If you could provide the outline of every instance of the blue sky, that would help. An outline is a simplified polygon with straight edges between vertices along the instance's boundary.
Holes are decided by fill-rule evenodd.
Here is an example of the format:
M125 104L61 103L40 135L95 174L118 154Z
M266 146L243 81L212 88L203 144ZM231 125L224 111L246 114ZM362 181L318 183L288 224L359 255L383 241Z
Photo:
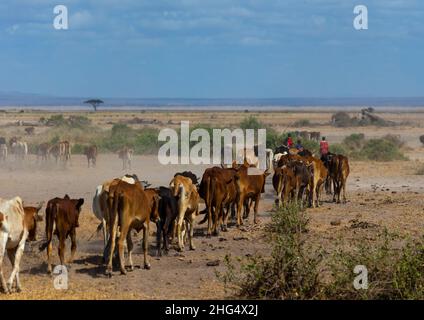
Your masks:
M15 91L65 96L225 98L313 97L349 97L424 96L424 2L417 0L232 0L1 0L0 5L0 91ZM353 28L353 7L359 4L367 5L369 12L369 30L358 31ZM69 11L69 30L59 31L53 28L53 7L59 4L65 4Z

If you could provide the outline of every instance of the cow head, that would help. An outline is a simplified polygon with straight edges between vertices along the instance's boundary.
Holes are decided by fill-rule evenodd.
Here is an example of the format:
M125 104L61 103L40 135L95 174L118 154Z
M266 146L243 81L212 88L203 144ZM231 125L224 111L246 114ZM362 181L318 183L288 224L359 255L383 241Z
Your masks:
M25 219L26 225L29 233L28 236L28 241L36 241L36 237L37 223L43 220L42 216L39 215L39 211L40 211L43 205L43 201L36 207L24 207L24 211L26 216Z

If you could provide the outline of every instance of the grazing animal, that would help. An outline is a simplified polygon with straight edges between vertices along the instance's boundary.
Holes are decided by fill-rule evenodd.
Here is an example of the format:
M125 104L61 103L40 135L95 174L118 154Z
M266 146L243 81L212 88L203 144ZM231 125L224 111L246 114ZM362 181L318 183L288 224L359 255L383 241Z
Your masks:
M16 197L9 200L0 199L0 283L1 287L5 293L11 292L16 283L16 291L21 292L21 285L19 277L20 260L21 260L24 250L25 244L27 239L31 240L35 240L37 214L38 210L34 208L36 210L28 209L24 209L21 197ZM13 268L7 284L4 278L2 268L5 251L6 251Z
M51 260L52 242L53 234L57 235L59 239L59 244L58 251L61 265L65 265L65 241L68 236L71 238L71 258L69 259L69 263L73 262L74 257L76 250L76 229L79 225L78 221L82 206L84 202L84 199L72 199L67 195L63 198L59 198L57 197L48 201L45 213L46 224L45 231L47 240L40 247L40 252L47 248L47 253L48 273L52 272Z
M55 144L48 149L47 154L48 156L52 155L55 159L56 164L57 164L59 159L60 153L59 144Z
M39 145L38 144L37 151L37 163L41 157L41 161L47 161L49 154L50 148L48 143L43 143Z
M336 202L337 197L337 203L341 203L340 198L342 190L343 192L343 202L346 203L346 183L350 170L349 165L348 158L342 155L332 155L329 161L329 174L332 180L333 184L333 201Z
M307 164L312 165L313 179L311 196L312 200L312 207L320 207L320 198L322 189L328 175L328 171L321 160L311 156L306 157L302 157Z
M133 149L126 147L125 147L118 152L119 159L121 159L123 163L123 170L130 169L131 171L131 166L132 158L134 151Z
M150 220L155 222L159 219L158 206L158 196L145 191L139 180L134 184L130 184L124 181L119 181L117 184L110 186L108 199L109 217L109 252L106 270L106 274L112 276L112 260L119 228L118 245L118 249L120 268L122 275L127 273L124 263L124 243L127 242L128 255L130 264L130 270L133 270L132 254L133 244L131 237L131 230L134 229L138 232L143 230L144 268L150 270L150 264L148 260L148 246L149 230Z
M172 225L174 225L178 214L178 204L177 200L173 195L171 189L161 186L158 190L158 194L160 198L158 210L160 219L156 224L157 226L157 231L156 235L157 243L157 255L161 256L162 252L161 243L161 237L163 237L163 248L167 253L169 250L169 237L172 230Z
M174 178L175 177L178 175L186 177L191 179L192 183L197 186L198 186L198 179L196 175L193 172L189 171L184 171L182 172L181 172L174 174Z
M62 162L66 164L69 159L70 161L71 155L71 150L70 143L67 141L62 141L60 142L59 143L59 157Z
M237 188L238 195L237 214L237 227L243 224L241 216L241 211L244 206L246 200L251 199L255 202L254 211L254 224L259 222L257 214L261 193L265 193L265 189L264 189L266 177L270 174L267 170L260 174L254 174L248 173L249 167L248 163L245 160L245 163L237 168L236 169L235 179Z
M194 251L195 247L193 241L194 226L194 222L195 218L198 214L198 209L199 195L196 186L193 184L191 179L183 176L178 175L172 179L170 183L170 188L174 197L178 197L178 212L176 230L177 228L178 247L181 252L184 248L184 240L183 242L184 234L182 229L184 221L186 221L189 229L188 232L190 245L190 249Z
M26 157L28 153L28 147L26 142L22 141L15 137L13 137L12 139L11 137L9 144L11 153L15 155L15 159L18 160L24 160Z
M310 132L310 139L315 141L319 142L321 138L321 133L319 132Z
M123 177L114 179L103 183L102 185L97 186L95 194L93 198L92 204L92 208L94 215L101 221L97 229L99 231L101 227L103 231L104 249L104 257L106 260L107 251L108 235L107 231L109 230L108 226L109 218L108 204L107 202L109 194L109 190L111 186L116 185L120 181L124 181L133 185L139 178L135 175L124 175Z
M237 188L235 182L235 178L236 170L232 168L227 168L213 167L205 170L199 189L199 196L205 200L208 223L208 228L207 235L210 236L212 234L219 235L218 223L220 224L223 231L227 231L227 222L229 210L234 211L237 195Z
M90 167L90 162L93 167L97 166L96 165L97 151L97 147L96 145L92 145L92 146L85 147L84 152L87 158L88 168Z

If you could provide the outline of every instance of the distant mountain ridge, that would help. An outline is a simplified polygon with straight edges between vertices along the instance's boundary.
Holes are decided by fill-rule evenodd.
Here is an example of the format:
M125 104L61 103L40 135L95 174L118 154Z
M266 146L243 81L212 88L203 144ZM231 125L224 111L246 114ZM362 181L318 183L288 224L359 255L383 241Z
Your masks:
M337 98L315 98L311 97L305 98L269 98L265 99L243 98L220 99L194 98L122 98L90 97L60 97L38 94L15 92L0 92L0 107L15 107L19 108L43 106L49 107L60 106L86 106L82 102L90 98L100 98L105 102L102 107L137 106L144 107L181 107L186 106L191 107L195 106L200 107L214 106L219 107L233 106L244 107L267 107L288 106L292 107L301 106L330 106L355 106L396 107L424 107L424 97L403 97Z

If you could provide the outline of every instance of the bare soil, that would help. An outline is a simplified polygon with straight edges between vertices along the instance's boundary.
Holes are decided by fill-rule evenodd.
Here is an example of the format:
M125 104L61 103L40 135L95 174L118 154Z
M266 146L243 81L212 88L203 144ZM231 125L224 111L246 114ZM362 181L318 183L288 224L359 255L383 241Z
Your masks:
M154 186L167 185L176 171L191 170L200 177L207 166L182 165L178 166L162 166L154 155L134 157L132 170L124 171L116 154L100 154L95 168L87 168L85 156L73 155L70 164L65 168L52 162L40 164L33 155L23 162L16 161L12 156L0 166L0 190L2 199L20 195L28 205L67 194L74 198L84 197L85 201L77 232L78 244L76 259L69 267L69 290L56 290L53 286L53 277L47 275L46 254L38 251L38 246L44 239L44 221L39 224L37 242L27 244L21 265L21 280L24 292L7 295L0 294L0 299L225 299L228 295L215 273L224 270L224 258L227 253L239 258L255 254L269 255L269 245L265 242L263 227L269 220L275 196L269 176L259 209L260 224L254 225L252 216L242 229L231 227L228 232L223 232L217 237L205 238L205 225L197 225L195 235L196 250L178 253L173 248L167 256L155 257L155 226L151 224L150 250L152 270L141 269L142 259L141 235L134 235L136 246L134 257L136 269L123 277L116 269L112 278L106 278L101 259L103 242L101 234L93 234L99 222L92 213L91 204L96 186L112 178L121 176L125 173L134 173ZM396 133L407 143L409 161L399 161L384 163L351 161L351 172L348 182L348 204L333 204L329 195L323 195L324 202L320 208L307 210L310 219L308 242L331 250L337 241L372 241L379 230L386 228L390 231L416 238L422 236L424 227L424 176L416 175L416 170L424 156L418 137L422 132L420 121L424 120L424 114L388 114L386 119L409 123L393 128L334 128L328 125L331 114L301 113L260 113L260 117L282 130L298 119L307 118L318 124L308 129L324 133L330 142L337 142L350 133L363 132L368 137ZM164 127L169 119L175 122L190 118L193 122L225 125L230 122L236 123L247 115L234 113L232 117L227 113L177 113L133 113L138 116L159 119ZM129 119L134 114L129 112L116 113L106 112L97 114L87 113L99 125L118 119ZM2 115L0 123L4 125L23 117L25 121L37 121L41 113L7 113ZM18 133L24 128L4 126L0 128L2 134ZM5 277L10 274L10 263L5 259ZM54 264L58 264L56 239L54 245ZM208 266L207 262L219 261L219 266ZM36 128L36 134L41 134L45 128ZM69 256L70 247L69 243L66 251Z

